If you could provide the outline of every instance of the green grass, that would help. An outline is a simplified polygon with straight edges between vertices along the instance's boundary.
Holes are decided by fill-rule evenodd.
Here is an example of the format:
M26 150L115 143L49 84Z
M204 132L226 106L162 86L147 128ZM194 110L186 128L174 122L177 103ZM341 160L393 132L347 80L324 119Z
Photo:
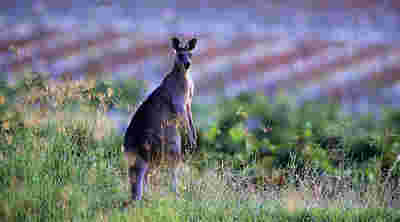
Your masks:
M87 138L87 143L77 140L78 136L90 136L90 125L83 122L80 126L81 131L73 131L73 126L66 127L66 131L58 130L64 124L50 123L46 126L29 128L20 128L16 130L11 144L1 143L1 158L0 215L1 221L161 221L347 221L395 221L400 219L400 213L394 210L384 209L347 209L343 208L319 209L308 210L302 207L296 208L287 207L281 200L262 200L244 190L234 191L228 182L229 178L225 178L211 169L205 172L199 172L186 165L183 171L184 176L180 188L182 193L180 199L176 199L174 194L164 194L158 190L163 187L152 186L153 193L147 195L145 200L126 210L120 210L121 203L129 198L127 190L125 167L121 150L122 138L111 133L103 139L99 140Z
M339 116L336 105L309 103L299 108L294 108L283 100L274 105L269 104L264 96L249 94L244 94L232 99L225 98L217 105L205 108L198 104L194 105L195 116L201 120L199 151L190 156L181 171L181 180L178 186L180 198L169 192L168 178L163 170L151 175L150 192L145 194L144 200L122 210L122 204L130 198L129 187L127 181L127 167L122 150L122 136L117 135L111 121L102 113L112 106L129 109L138 103L141 96L138 84L134 80L129 88L118 92L119 85L112 82L99 82L93 86L88 83L72 83L46 91L46 87L41 88L20 84L24 90L20 92L18 86L9 89L6 83L0 86L0 221L117 221L312 221L400 221L400 212L395 209L385 208L385 191L379 177L382 166L395 163L400 141L396 134L399 130L397 126L398 112L393 110L380 122L365 118L360 120ZM341 188L329 194L315 193L314 183L321 177L312 173L322 170L338 179ZM343 161L337 163L333 151L327 148L324 141L331 138L339 138L333 147L348 154ZM254 117L260 120L261 126L250 130L246 129L246 120ZM258 159L258 151L266 147L275 155ZM329 189L339 187L327 179L321 186ZM273 131L266 133L263 129L271 118ZM279 190L275 188L282 177L286 180ZM54 110L46 108L45 104L58 103ZM298 177L297 172L312 172L303 178ZM31 106L40 100L41 106L39 110ZM293 181L299 181L299 187L294 190ZM32 96L31 89L42 96ZM351 178L353 185L349 182L342 178ZM214 120L207 124L208 116ZM131 93L136 99L129 100ZM394 167L392 174L398 173ZM363 195L358 195L363 188Z
M95 141L84 144L76 138L76 134L69 135L57 129L56 124L41 128L23 128L17 129L10 145L3 144L3 148L1 154L3 158L1 169L1 178L2 203L5 216L9 217L9 221L18 221L36 218L47 221L54 221L69 218L91 218L97 209L110 208L114 202L123 198L123 192L118 175L120 167L113 166L119 162L121 153L116 151L120 149L122 138L109 136L107 141Z

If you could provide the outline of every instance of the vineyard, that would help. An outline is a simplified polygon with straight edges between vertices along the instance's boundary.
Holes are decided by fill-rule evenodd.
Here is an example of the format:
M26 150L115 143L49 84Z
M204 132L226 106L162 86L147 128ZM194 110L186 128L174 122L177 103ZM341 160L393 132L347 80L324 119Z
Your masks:
M197 95L204 96L213 95L217 92L234 95L241 91L262 91L271 97L281 90L297 96L299 100L332 98L350 106L351 111L376 111L376 104L397 105L399 94L399 56L397 3L388 1L385 5L379 5L373 1L366 3L354 1L350 4L337 4L345 9L341 12L327 1L312 5L317 9L309 10L270 3L260 4L258 8L253 9L249 6L239 11L241 5L227 9L224 16L217 16L222 6L215 3L215 11L205 7L203 12L193 12L194 5L184 3L176 9L168 8L151 10L144 2L142 13L148 13L147 18L133 13L132 17L113 16L112 22L106 20L104 14L110 16L110 12L122 13L112 5L101 5L89 10L89 18L81 18L77 16L57 16L40 4L34 4L34 16L12 23L0 23L0 66L11 80L21 78L14 73L21 73L32 67L33 71L46 72L56 78L65 75L75 78L86 78L86 75L125 79L132 77L147 80L151 89L157 85L171 64L168 54L168 38L175 34L188 37L195 35L200 38L200 46L195 56L192 74L197 86ZM160 18L153 17L154 13L162 13ZM324 7L332 10L324 12ZM137 14L138 8L132 8Z
M313 1L250 1L247 5L233 0L191 2L178 0L175 8L169 8L171 1L151 2L73 1L69 3L43 0L17 9L11 1L5 1L0 20L0 221L270 221L294 220L299 221L396 221L400 216L396 209L400 207L400 111L400 77L399 4L395 1ZM169 41L175 35L188 39L194 36L199 39L193 58L191 74L195 84L193 111L199 137L197 150L187 150L178 188L181 194L179 199L169 193L164 171L150 175L151 190L136 207L121 209L129 196L126 166L122 151L122 136L129 120L140 102L158 85L173 64Z

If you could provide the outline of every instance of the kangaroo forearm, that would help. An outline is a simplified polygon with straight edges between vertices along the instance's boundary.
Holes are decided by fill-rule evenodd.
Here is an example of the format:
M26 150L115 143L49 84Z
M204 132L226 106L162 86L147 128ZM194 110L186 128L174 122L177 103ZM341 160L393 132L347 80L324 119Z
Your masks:
M191 136L192 134L194 140L195 140L197 139L197 135L195 127L191 116L189 116L189 125L191 133Z

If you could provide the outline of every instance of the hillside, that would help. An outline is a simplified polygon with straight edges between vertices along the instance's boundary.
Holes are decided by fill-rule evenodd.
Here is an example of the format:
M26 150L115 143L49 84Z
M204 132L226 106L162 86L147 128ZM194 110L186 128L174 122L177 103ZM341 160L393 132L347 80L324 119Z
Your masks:
M168 47L168 38L175 34L186 36L194 35L200 37L200 44L194 59L193 76L196 84L197 92L203 102L211 99L216 92L224 92L231 96L240 91L256 90L265 92L267 96L273 96L282 89L292 95L296 95L300 102L306 99L339 99L350 111L376 111L380 104L398 105L400 93L399 56L399 4L394 1L387 1L381 4L376 1L304 1L300 3L293 1L271 1L267 3L251 0L246 6L237 1L226 1L220 2L206 1L201 3L178 1L175 8L167 8L172 5L167 1L159 5L152 1L111 3L106 1L93 2L73 1L68 4L55 1L38 1L32 6L14 8L11 2L5 5L6 15L0 23L0 66L10 80L21 78L19 74L31 66L34 71L46 72L55 77L66 75L76 79L103 74L109 78L128 78L132 77L148 80L151 89L158 84L171 63Z

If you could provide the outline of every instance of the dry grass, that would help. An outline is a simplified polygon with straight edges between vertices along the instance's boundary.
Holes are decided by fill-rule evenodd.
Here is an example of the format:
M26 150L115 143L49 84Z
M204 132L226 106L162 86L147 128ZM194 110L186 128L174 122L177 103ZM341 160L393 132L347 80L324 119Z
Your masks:
M396 191L384 188L386 181L367 184L363 186L363 193L356 189L351 178L344 176L311 176L312 167L306 167L303 178L290 170L258 169L255 176L246 175L242 172L238 172L226 165L208 166L198 169L190 158L180 169L179 198L170 192L169 176L165 169L154 171L150 176L149 191L142 202L124 212L119 211L120 204L129 198L127 175L127 166L123 158L122 145L122 137L115 135L113 122L101 111L94 111L82 104L79 111L47 108L32 108L31 104L35 104L38 99L26 94L21 97L24 103L15 104L10 110L20 113L20 119L14 120L14 114L10 111L5 114L6 119L2 122L0 158L0 220L13 221L35 221L42 217L46 221L69 221L73 220L94 221L197 221L196 217L205 220L215 221L265 218L274 213L285 216L281 211L291 214L315 208L332 208L342 210L360 208L369 208L398 207L396 201L389 201ZM81 83L71 82L71 85L40 92L62 104L75 97L79 90L69 93L69 87L80 87ZM113 91L107 90L107 94L95 95L101 101L112 95ZM297 186L290 184L290 178L296 178ZM0 103L8 102L5 98L0 99ZM93 86L83 86L84 90ZM66 98L56 100L58 96Z
M180 180L178 187L182 199L188 199L203 202L226 202L230 203L239 202L254 202L254 204L260 206L273 203L272 205L277 208L285 209L289 212L294 212L314 208L334 208L341 209L364 208L374 208L387 207L390 199L382 198L382 184L373 184L365 185L366 191L363 193L353 188L351 178L349 177L331 177L327 176L315 177L310 177L300 180L297 186L290 184L279 187L273 184L269 184L258 185L251 182L251 178L232 174L230 169L225 168L223 172L213 169L208 169L201 172L187 163L180 169ZM150 177L150 192L145 194L147 202L148 201L170 196L168 188L169 184L169 178L166 171L155 171ZM396 208L396 205L391 206Z

